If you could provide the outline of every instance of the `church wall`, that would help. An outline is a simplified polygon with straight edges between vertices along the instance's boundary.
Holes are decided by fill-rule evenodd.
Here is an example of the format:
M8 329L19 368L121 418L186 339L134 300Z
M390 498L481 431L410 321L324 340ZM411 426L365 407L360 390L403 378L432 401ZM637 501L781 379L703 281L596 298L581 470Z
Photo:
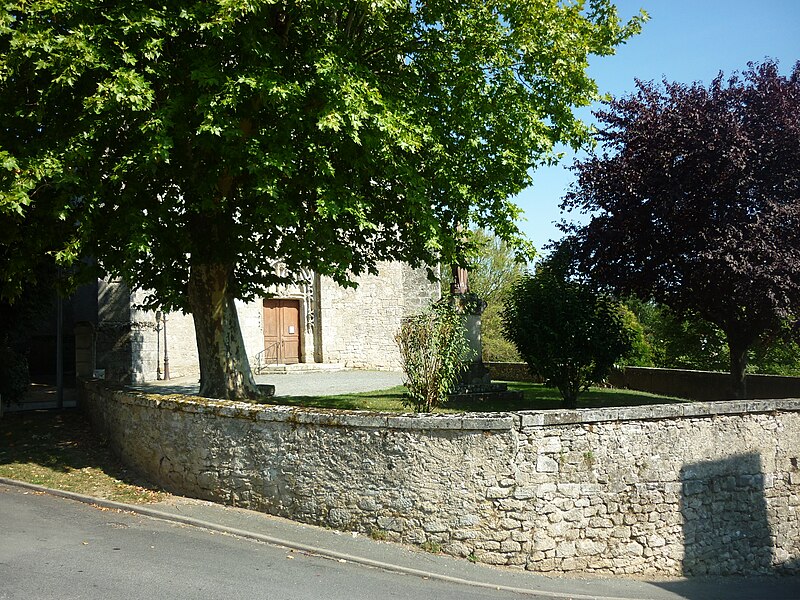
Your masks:
M355 278L358 288L344 288L327 278L321 280L320 322L324 362L341 363L350 368L371 368L391 370L400 369L400 355L394 339L403 317L423 311L431 302L439 297L439 284L427 281L425 269L414 269L402 263L393 262L380 264L380 275L363 275Z
M425 269L413 269L403 263L382 263L379 276L367 275L356 278L358 288L343 288L328 278L318 278L307 285L289 286L273 290L276 298L297 299L300 303L301 362L341 363L349 368L400 369L399 353L393 338L404 316L420 312L439 296L439 284L427 281ZM168 353L171 379L200 375L192 316L178 312L167 313L165 337L164 323L156 324L156 312L137 309L136 305L144 302L145 292L139 290L132 292L120 281L100 281L98 290L96 368L106 370L106 379L123 383L140 383L157 380L159 367L163 378L165 345ZM258 365L258 356L264 349L263 300L236 303L246 352L254 371Z
M96 368L105 370L105 377L110 380L125 383L130 383L131 351L131 298L129 289L120 280L100 280L98 284L97 317L97 328L95 345L96 359Z
M142 311L134 309L131 312L131 360L130 365L132 382L137 383L156 380L159 366L163 377L164 371L165 342L169 361L170 377L174 378L199 375L199 365L196 344L193 316L179 312L166 313L166 337L163 323L156 330L156 320L154 311ZM236 304L246 351L251 363L257 353L263 349L261 301L246 303L237 301Z

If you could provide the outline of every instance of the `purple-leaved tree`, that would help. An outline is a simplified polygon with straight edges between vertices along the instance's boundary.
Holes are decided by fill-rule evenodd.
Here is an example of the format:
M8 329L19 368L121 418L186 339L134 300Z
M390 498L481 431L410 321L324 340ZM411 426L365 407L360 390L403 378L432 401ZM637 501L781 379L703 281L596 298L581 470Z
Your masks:
M789 77L781 75L777 64L768 60L726 80L721 73L708 87L698 84L637 82L636 93L613 101L599 114L601 151L575 164L578 180L566 196L561 207L593 214L588 225L565 227L578 240L580 263L595 281L620 293L655 299L679 311L692 311L724 330L730 349L733 395L743 398L747 352L759 338L778 329L781 324L800 315L800 62L795 65Z

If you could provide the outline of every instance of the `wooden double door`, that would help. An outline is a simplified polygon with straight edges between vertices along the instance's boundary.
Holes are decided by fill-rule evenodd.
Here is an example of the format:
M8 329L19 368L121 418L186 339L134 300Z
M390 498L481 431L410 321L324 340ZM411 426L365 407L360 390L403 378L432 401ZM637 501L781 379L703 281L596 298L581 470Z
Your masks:
M265 299L263 303L263 313L265 360L267 364L294 364L300 362L301 350L300 321L300 301L289 299Z

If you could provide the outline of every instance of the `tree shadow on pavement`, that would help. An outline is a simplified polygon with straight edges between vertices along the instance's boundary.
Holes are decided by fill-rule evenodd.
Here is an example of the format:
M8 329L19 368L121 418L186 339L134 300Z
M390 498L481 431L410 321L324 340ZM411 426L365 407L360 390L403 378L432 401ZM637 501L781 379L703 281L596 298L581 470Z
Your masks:
M54 488L127 502L154 502L166 496L154 486L125 467L104 442L93 431L87 418L78 410L42 411L7 413L0 420L0 476Z

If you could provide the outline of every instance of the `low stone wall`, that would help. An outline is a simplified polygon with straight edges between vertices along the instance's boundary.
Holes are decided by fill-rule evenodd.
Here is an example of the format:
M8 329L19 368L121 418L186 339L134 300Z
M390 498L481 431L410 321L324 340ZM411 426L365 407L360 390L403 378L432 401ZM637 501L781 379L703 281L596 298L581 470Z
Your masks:
M636 367L624 367L613 372L609 379L611 386L700 401L713 401L729 399L734 397L731 377L728 373L705 371ZM746 394L748 398L756 399L785 398L800 398L800 377L792 377L772 375L748 374L745 378Z
M800 400L771 400L669 405L596 410L447 415L409 415L310 410L208 400L180 396L168 397L108 389L96 381L85 385L83 403L95 424L120 456L135 469L174 492L255 509L309 523L364 532L380 531L391 540L439 546L445 552L491 564L514 565L541 572L590 572L650 575L797 571L800 554Z
M612 371L607 381L613 387L640 391L698 401L716 401L734 398L730 374L721 372L641 367L625 367ZM747 374L746 379L747 398L752 399L767 399L800 398L800 377L754 374ZM526 363L486 362L491 379L498 381L506 381L543 382L531 374Z

